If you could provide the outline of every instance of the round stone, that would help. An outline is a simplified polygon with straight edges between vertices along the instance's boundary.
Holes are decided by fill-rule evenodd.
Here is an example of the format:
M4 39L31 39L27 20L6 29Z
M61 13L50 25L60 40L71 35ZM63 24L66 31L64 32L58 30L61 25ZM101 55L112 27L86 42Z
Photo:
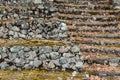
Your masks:
M70 47L60 46L62 47L60 47L58 52L61 53L67 53L69 51Z
M14 35L14 31L9 31L9 33L8 31L9 35Z
M80 52L80 48L76 46L73 46L71 49L72 54L73 53L77 53Z
M51 52L50 55L51 59L58 59L60 55L58 52Z
M77 69L78 69L82 68L83 64L83 62L77 62L75 66Z
M61 23L60 26L62 31L63 29L63 31L67 30L67 25L65 23Z
M25 47L22 49L26 52L30 51L30 47Z
M40 60L37 59L39 58L35 58L34 61L34 67L38 68L41 64L42 66L42 61Z
M59 46L55 46L57 45L53 46L53 51L58 52L59 48Z
M22 49L21 48L20 46L14 46L10 48L10 51L13 52L18 52Z
M64 52L63 57L70 58L76 56L74 54L70 53L65 53Z
M49 62L48 64L48 68L52 68L51 69L55 68L55 64L53 62Z
M60 60L60 64L64 64L68 62L68 59L64 57L61 57Z

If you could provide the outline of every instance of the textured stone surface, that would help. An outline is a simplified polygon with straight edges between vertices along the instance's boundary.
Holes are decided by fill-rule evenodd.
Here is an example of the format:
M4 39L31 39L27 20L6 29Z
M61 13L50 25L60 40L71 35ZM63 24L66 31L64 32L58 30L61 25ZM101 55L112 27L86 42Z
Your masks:
M18 69L18 70L25 69L32 69L36 68L53 69L62 69L66 70L67 69L80 70L82 67L82 59L79 57L77 56L81 56L82 58L82 55L76 54L75 56L74 52L71 52L71 49L74 47L66 46L61 46L61 49L60 46L52 46L54 47L46 46L34 46L30 47L29 45L29 47L25 46L14 46L12 47L1 47L0 50L0 69L11 69L9 70ZM79 51L77 50L77 52L81 52Z

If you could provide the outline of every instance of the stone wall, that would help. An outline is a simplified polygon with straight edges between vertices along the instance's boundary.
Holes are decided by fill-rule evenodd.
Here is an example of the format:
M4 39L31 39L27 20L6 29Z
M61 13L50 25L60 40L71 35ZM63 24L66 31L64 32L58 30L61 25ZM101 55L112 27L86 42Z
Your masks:
M17 70L26 69L33 69L37 68L42 69L51 69L55 70L58 69L56 70L63 69L63 70L70 69L80 71L82 67L83 63L82 62L82 53L81 53L79 48L78 47L74 45L75 46L58 46L54 45L53 47L47 46L21 46L5 47L0 47L0 69L12 69L10 70L19 69Z
M21 38L28 39L35 39L33 38L41 39L45 39L60 40L67 40L67 28L66 24L62 21L57 21L45 22L41 20L34 20L30 22L29 22L22 20L17 20L5 25L6 24L1 24L0 29L0 38L13 39L17 39Z

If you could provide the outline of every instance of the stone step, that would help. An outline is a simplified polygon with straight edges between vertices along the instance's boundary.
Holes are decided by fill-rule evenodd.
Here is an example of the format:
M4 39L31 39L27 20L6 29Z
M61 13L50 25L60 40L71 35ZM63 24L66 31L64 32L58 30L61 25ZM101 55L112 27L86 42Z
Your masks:
M108 66L108 65L94 64L90 65L86 64L84 64L83 69L87 71L89 71L94 75L100 76L100 77L113 76L120 76L120 67Z
M119 57L120 57L120 53L119 55L120 51L120 47L118 46L114 47L116 46L103 46L91 45L83 44L79 44L79 46L82 52L86 52L95 53L103 53L117 55Z
M62 9L66 8L70 8L81 9L81 10L85 9L89 9L89 10L93 9L98 10L96 9L109 10L111 9L110 6L111 5L105 4L94 4L92 3L91 5L87 4L72 4L74 3L68 4L64 3L58 4L59 3L55 4L57 3L53 4L59 8L64 8Z
M116 46L120 46L120 39L115 40L117 39L110 40L112 39L105 39L91 38L86 38L76 37L78 38L74 37L76 38L70 38L70 41L75 42L73 43L79 44L79 43L83 44L96 45L102 45L106 46L104 45L109 46L111 45Z
M95 53L83 52L84 62L84 63L89 64L95 64L93 63L98 64L104 65L115 66L120 66L120 57L117 56L112 54L100 53Z
M69 14L65 15L67 14L58 14L58 18L60 19L67 20L74 20L74 22L81 21L81 22L84 21L91 21L89 20L94 21L102 21L100 22L107 21L111 21L109 22L114 21L117 20L115 21L120 21L120 16L110 15L87 15L89 16L83 15L79 15Z
M103 21L105 22L97 21L91 21L93 20L87 21L83 21L85 22L79 21L79 20L75 22L72 20L66 20L66 24L69 25L82 26L91 26L89 27L94 26L104 26L102 27L109 26L118 26L119 22L118 20L118 22L114 21L115 22L111 21L110 22L108 21Z
M94 15L101 14L99 15L104 14L117 15L120 13L120 10L87 10L73 9L58 9L58 12L64 14L62 13L67 14L76 14L74 15L82 14L86 14L89 15L87 14Z
M95 33L91 32L68 32L68 35L70 35L70 37L77 37L90 38L114 38L112 39L117 38L119 39L120 38L119 34L120 36L120 32L109 34L111 33L101 32L103 33L99 32L93 32Z

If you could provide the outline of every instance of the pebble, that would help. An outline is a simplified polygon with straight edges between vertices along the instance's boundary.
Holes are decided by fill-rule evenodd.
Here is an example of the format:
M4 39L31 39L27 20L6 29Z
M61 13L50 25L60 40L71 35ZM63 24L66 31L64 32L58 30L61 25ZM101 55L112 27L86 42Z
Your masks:
M63 64L67 63L68 61L68 59L64 57L61 57L60 59L60 63Z
M51 52L50 55L51 59L58 59L60 56L61 55L57 52Z
M82 68L83 64L83 62L77 62L75 66L75 67L79 69Z
M40 60L37 59L39 58L35 58L34 61L34 65L33 63L34 67L38 68L41 64L42 66L42 61Z
M16 53L20 51L21 47L19 46L14 46L10 48L10 51L14 53L15 51Z
M76 53L80 52L80 48L76 46L74 46L71 48L71 52Z
M75 71L73 71L72 74L73 77L77 76L79 72Z
M69 50L69 48L64 46L62 46L60 47L58 52L61 53L67 53Z
M49 62L48 67L48 68L52 69L55 68L55 64L53 62Z

